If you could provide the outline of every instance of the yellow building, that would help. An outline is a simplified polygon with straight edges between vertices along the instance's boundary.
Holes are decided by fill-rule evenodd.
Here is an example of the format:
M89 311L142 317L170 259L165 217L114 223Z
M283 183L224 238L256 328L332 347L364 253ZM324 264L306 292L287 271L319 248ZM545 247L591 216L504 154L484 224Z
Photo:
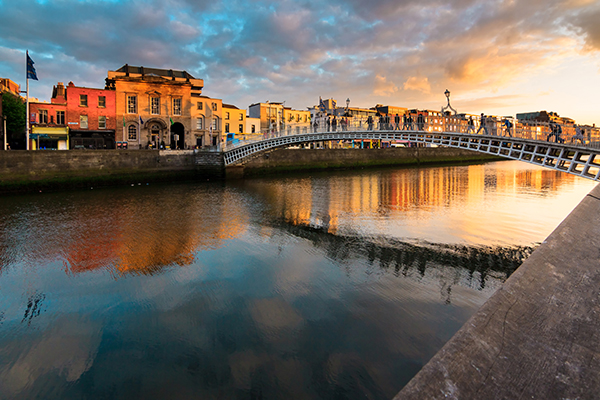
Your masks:
M225 140L225 136L223 133L223 104L222 100L205 96L198 96L193 99L196 105L192 108L193 130L195 141L195 147L200 148L213 146L217 146Z
M106 89L116 90L116 121L122 121L122 129L117 129L116 136L117 146L127 144L127 148L151 148L190 149L199 145L205 146L218 143L221 132L218 119L222 101L201 96L205 81L195 78L185 71L130 66L127 64L115 71L108 71L106 82Z
M242 109L230 104L223 104L223 128L225 135L230 134L246 134L245 130L246 110Z

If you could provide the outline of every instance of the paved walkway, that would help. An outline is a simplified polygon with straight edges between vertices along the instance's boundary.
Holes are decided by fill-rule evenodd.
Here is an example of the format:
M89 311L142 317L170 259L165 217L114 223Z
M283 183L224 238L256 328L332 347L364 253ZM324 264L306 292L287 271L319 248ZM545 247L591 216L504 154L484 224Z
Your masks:
M410 382L394 399L600 399L600 185L591 191L577 207L505 283Z

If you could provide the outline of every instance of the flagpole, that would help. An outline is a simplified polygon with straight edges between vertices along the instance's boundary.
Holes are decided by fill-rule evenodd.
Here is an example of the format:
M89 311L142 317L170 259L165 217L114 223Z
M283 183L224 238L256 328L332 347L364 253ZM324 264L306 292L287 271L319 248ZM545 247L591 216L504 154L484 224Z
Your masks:
M29 77L28 79L29 74L27 68L26 69L26 150L30 150L30 146L29 142L30 134L29 111ZM26 65L28 65L28 61L26 59ZM27 58L28 56L28 50L27 52Z

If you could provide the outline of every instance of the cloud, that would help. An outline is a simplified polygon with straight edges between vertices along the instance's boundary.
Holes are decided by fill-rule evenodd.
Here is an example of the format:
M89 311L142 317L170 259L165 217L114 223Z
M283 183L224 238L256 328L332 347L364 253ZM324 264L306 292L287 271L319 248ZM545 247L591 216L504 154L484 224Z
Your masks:
M418 77L411 77L407 79L403 86L404 90L412 90L419 91L425 93L430 93L431 89L429 82L427 77L420 78Z
M319 96L356 99L356 106L369 106L386 101L392 104L415 106L430 101L451 84L457 87L453 92L494 91L522 80L529 80L541 71L581 52L600 50L600 8L596 2L588 0L461 0L450 2L438 0L324 0L279 1L265 0L198 1L186 0L125 0L120 3L65 1L40 4L34 0L3 3L0 24L3 54L30 51L44 80L31 89L37 97L49 98L51 85L61 81L102 87L107 70L128 64L185 70L205 80L205 93L242 107L254 102L278 98L297 108L311 106ZM13 55L0 61L0 76L12 77L21 72L21 61Z

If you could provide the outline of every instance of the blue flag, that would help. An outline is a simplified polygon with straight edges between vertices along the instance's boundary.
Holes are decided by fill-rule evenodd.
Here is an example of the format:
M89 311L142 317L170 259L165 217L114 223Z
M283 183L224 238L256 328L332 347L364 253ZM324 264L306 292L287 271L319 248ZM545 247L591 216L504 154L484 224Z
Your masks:
M140 115L139 117L140 125L143 125L144 122L143 121Z
M34 62L33 61L29 56L27 50L27 79L29 79L38 80L34 66Z
M324 102L323 102L321 97L320 96L319 103L319 107L321 111L325 111L326 108Z

